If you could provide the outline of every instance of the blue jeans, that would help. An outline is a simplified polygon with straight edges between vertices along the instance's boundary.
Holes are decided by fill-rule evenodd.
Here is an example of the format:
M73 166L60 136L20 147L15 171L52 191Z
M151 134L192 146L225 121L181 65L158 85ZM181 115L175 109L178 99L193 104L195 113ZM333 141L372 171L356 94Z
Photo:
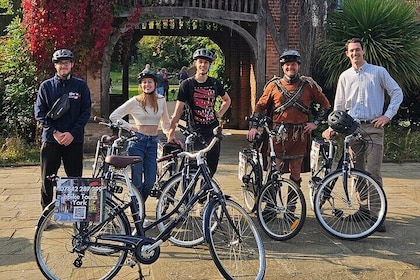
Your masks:
M156 158L157 160L157 145L159 140L158 136L148 136L140 133L136 133L138 140L134 142L130 142L128 148L128 155L132 155L139 156L143 159L140 163L133 164L131 168L132 176L132 183L137 187L143 198L145 202L154 184L156 179L157 167Z

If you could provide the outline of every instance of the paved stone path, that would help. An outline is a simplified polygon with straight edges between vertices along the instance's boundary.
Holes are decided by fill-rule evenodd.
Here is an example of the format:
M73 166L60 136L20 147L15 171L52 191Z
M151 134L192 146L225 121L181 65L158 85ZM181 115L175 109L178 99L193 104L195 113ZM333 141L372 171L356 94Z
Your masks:
M384 163L383 168L384 182L389 204L387 222L388 231L384 233L377 233L368 238L358 241L342 241L327 234L317 222L312 211L308 209L308 216L302 231L294 238L285 242L271 240L261 231L264 241L267 257L266 279L367 279L372 280L399 279L420 279L420 163L410 163L400 164ZM0 279L44 279L35 262L33 251L33 240L35 225L40 213L40 182L38 166L0 168ZM206 246L189 249L179 248L167 242L161 246L161 256L157 262L149 266L142 266L146 279L162 280L167 279L222 279L211 259ZM226 130L232 134L223 139L221 160L216 177L223 187L225 193L230 195L238 202L243 203L237 172L238 151L247 145L243 131ZM125 267L115 279L136 279L136 269ZM146 207L150 215L154 215L155 201L149 200ZM303 190L307 198L307 189L308 173L303 176ZM86 161L85 177L89 175L90 162L88 157Z

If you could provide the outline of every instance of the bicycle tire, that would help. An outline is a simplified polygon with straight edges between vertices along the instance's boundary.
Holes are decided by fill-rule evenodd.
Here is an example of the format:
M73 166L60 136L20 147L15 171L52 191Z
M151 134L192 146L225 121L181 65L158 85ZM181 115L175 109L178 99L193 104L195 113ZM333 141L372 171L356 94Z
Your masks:
M256 204L258 196L259 185L261 184L262 180L262 172L261 167L252 160L252 158L248 157L245 167L244 175L242 179L242 183L241 187L243 195L245 208L248 213L252 213L256 211Z
M208 201L208 197L205 197L197 202L185 217L182 218L172 231L169 241L178 246L187 248L196 246L202 244L204 241L203 228L202 230L204 210ZM182 185L183 175L182 173L178 173L168 180L164 185L160 196L157 202L156 211L156 216L158 220L167 213L173 210L180 200L183 194L183 190ZM164 231L165 227L169 223L175 218L175 214L158 224L158 228L160 232ZM205 180L200 174L199 180L194 188L196 192L199 188L199 184ZM177 214L183 211L185 207L181 206L178 211ZM213 178L211 183L218 184Z
M285 178L279 178L278 180L268 184L262 189L258 199L257 208L257 214L258 220L264 232L271 238L275 240L282 241L290 239L297 235L302 228L306 218L306 203L303 193L297 184L290 180Z
M205 214L205 235L213 261L220 272L226 279L263 279L266 267L266 261L264 248L262 239L258 231L256 226L247 212L237 203L229 199L225 200L224 204L214 198L209 204ZM229 222L228 216L226 210L233 224ZM237 236L236 231L239 231L240 236Z
M111 279L120 271L127 257L128 252L123 250L118 250L114 248L98 247L93 247L83 248L83 246L78 246L82 241L78 239L78 233L81 223L63 223L58 221L54 221L54 202L52 202L43 212L37 224L34 239L34 252L37 264L43 275L48 279ZM123 213L119 213L98 232L89 239L93 241L98 234L111 233L130 234L130 225L127 216ZM112 201L107 198L105 210L108 213L118 206ZM81 251L81 255L75 251L73 246L77 246ZM81 259L77 258L82 255Z
M362 170L352 169L347 172L348 198L344 190L344 183L343 172L340 170L335 171L323 179L316 194L314 202L314 209L316 218L323 228L332 235L341 239L350 240L357 240L370 236L382 224L385 218L387 210L387 202L385 194L381 186L366 172Z

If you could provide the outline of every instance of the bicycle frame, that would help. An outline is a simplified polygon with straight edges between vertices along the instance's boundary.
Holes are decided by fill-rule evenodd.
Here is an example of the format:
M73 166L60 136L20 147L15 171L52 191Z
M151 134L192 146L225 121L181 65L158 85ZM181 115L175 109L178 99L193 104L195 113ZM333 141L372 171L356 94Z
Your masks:
M276 181L280 175L281 178L282 172L278 170L277 171L276 156L274 149L274 138L286 132L285 124L281 124L277 130L271 130L268 123L270 118L264 117L260 122L264 129L267 133L269 137L269 141L270 151L269 155L270 161L269 160L270 168L265 177L260 177L261 181L257 182L260 188L266 185L270 182L272 183ZM257 155L255 163L259 166L260 170L263 170L263 163L261 162L260 155L262 154L259 149L253 148L257 151Z
M354 133L344 137L343 144L343 154L341 159L340 159L336 170L341 169L342 175L342 182L347 201L350 202L349 196L348 181L347 182L348 175L352 168L352 163L349 150L350 150L350 140L353 138L360 140L364 139L360 133ZM333 150L333 145L331 140L326 140L330 142L329 155L326 159L326 163L321 167L315 175L311 175L314 177L321 172L321 170L325 167L328 171L319 183L319 184L326 179L331 172L331 169L335 153L331 151ZM332 180L330 184L334 186L337 180ZM331 195L327 193L326 196L328 197Z
M204 195L211 194L210 201L217 200L221 204L222 208L232 226L233 222L227 211L224 203L225 199L220 188L211 182L211 178L205 162L205 155L219 139L220 135L214 137L210 144L205 148L193 154L186 151L179 154L188 158L196 158L198 164L198 168L195 172L191 180L183 194L181 199L171 211L146 227L143 227L143 218L138 215L139 204L136 197L132 191L133 186L131 185L126 166L123 173L130 190L131 201L121 206L117 206L107 219L83 234L81 238L84 242L82 248L88 248L85 246L98 246L127 251L133 251L141 259L140 253L151 254L153 250L157 249L163 242L169 239L172 229L177 226L183 216L187 215L198 200ZM90 241L89 236L98 231L107 223L120 213L130 207L137 235L105 234L98 235L94 241ZM172 220L167 225L164 231L159 234L156 238L151 239L146 236L147 231L163 221L174 215L181 207L185 208ZM199 190L191 197L191 191L195 186L199 179L202 174L205 183L201 185ZM124 245L120 245L112 243L104 243L105 240L125 243ZM138 246L144 246L143 242L148 242L147 246L138 250ZM239 230L235 227L236 234L240 235ZM204 227L205 221L202 222Z

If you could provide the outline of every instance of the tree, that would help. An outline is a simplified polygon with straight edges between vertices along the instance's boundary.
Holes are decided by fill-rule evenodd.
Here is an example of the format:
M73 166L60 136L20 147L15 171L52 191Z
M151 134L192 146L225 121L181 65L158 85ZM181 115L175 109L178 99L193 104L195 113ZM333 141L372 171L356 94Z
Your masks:
M344 43L353 36L363 39L365 50L365 58L368 62L385 67L402 88L406 96L416 94L412 91L420 84L420 41L420 26L413 6L402 0L353 0L345 1L342 10L328 13L326 40L320 45L320 60L318 64L325 78L327 87L334 88L340 74L351 65L345 55Z
M109 37L113 29L112 1L106 0L89 0L78 1L56 0L52 1L38 0L22 0L23 15L23 23L27 28L26 39L29 44L29 48L32 55L37 66L38 75L49 75L54 70L51 66L51 55L56 49L65 48L71 49L76 54L76 71L84 71L88 68L91 70L99 70L101 65L102 56L108 43Z
M173 36L144 36L137 44L137 62L141 68L147 63L151 64L153 68L163 67L168 69L169 72L178 72L182 66L190 66L192 62L192 56L194 51L199 48L208 48L216 54L216 58L221 58L219 47L207 37L195 37L191 36L187 37Z
M15 18L6 30L8 34L0 39L0 91L4 92L0 99L0 119L2 120L0 126L2 137L20 136L28 141L32 141L34 137L35 125L33 119L33 102L36 90L35 87L35 66L31 59L31 56L26 44L22 44L25 30L21 25L19 16Z

